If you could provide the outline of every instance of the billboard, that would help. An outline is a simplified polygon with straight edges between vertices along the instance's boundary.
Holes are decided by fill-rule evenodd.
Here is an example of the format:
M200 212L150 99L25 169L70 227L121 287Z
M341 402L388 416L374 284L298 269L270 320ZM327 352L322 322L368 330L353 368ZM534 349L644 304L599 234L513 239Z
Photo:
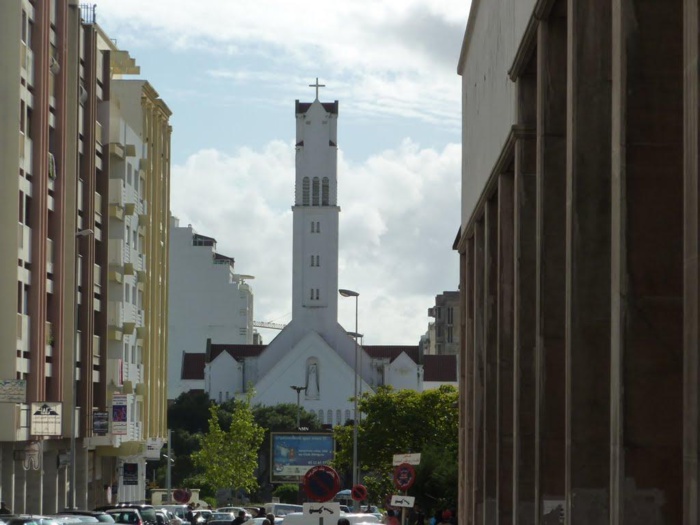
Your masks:
M272 433L271 435L271 461L270 470L272 483L299 482L302 476L311 468L317 465L327 465L334 459L334 442L333 435L329 433Z

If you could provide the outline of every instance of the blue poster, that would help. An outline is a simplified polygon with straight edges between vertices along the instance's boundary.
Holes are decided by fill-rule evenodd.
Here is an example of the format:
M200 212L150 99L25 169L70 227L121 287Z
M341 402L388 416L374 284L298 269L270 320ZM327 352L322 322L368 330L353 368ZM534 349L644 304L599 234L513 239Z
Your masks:
M334 442L332 434L328 433L271 433L271 457L272 461L271 470L271 481L278 482L296 480L305 474L312 466L329 464L334 459Z

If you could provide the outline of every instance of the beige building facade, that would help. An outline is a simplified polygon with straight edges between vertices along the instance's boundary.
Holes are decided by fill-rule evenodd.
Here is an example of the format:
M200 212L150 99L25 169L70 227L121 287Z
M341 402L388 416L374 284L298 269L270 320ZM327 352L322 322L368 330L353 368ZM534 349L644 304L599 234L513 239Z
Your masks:
M169 110L145 83L135 103L149 127L144 133L143 176L147 183L140 198L148 202L148 213L141 213L136 196L132 201L143 239L141 265L133 268L144 292L140 329L143 373L138 382L118 385L112 380L123 372L110 355L118 334L109 287L129 261L117 261L111 240L114 228L110 193L112 145L110 106L113 77L125 63L125 53L115 49L94 21L94 10L82 8L73 0L6 0L0 3L0 238L5 249L0 252L0 414L0 496L15 512L52 513L72 505L87 509L107 500L107 487L120 487L121 463L145 457L149 438L154 445L165 437L165 346L167 271L167 229L169 178ZM139 427L140 432L129 437L139 445L124 451L112 436L112 396L129 388L134 389L134 402L141 405L125 428ZM101 443L96 435L106 431L111 443Z
M473 0L459 63L463 97L463 171L462 222L456 247L460 254L461 329L460 390L460 486L459 519L461 524L696 524L700 522L698 468L700 433L700 298L698 253L700 240L698 165L700 8L698 0L649 1L615 0Z

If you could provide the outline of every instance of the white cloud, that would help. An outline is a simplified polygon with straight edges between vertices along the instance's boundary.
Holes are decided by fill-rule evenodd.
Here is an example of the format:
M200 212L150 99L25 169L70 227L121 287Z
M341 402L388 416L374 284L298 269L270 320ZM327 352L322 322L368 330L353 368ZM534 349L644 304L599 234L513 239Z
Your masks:
M360 291L359 331L365 334L365 344L416 344L427 328L427 309L442 290L456 290L458 282L458 256L450 247L459 224L460 146L452 144L439 151L423 149L417 144L405 140L399 147L376 155L359 164L348 164L340 153L339 164L340 244L339 285ZM231 155L212 150L202 150L189 157L185 163L172 167L171 208L183 225L191 224L199 233L217 238L219 252L236 258L236 272L254 275L256 320L288 322L291 310L292 205L294 182L294 151L292 143L271 142L261 152L243 148ZM348 330L354 330L354 302L339 300L339 320ZM275 333L264 333L268 343Z

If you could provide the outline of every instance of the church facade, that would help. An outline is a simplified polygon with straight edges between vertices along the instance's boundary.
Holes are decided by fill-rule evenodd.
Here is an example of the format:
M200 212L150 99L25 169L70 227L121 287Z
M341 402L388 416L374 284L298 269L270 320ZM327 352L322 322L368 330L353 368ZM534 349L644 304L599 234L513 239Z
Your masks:
M268 345L232 344L216 344L209 340L202 365L203 388L214 401L222 402L244 393L251 388L255 390L254 404L271 405L298 401L304 408L317 414L321 422L328 424L341 424L352 417L353 404L351 400L355 392L355 370L358 370L358 393L373 391L380 385L392 385L396 388L422 391L424 386L425 363L418 346L361 346L337 321L338 285L339 213L337 179L337 134L338 102L319 102L317 83L315 100L310 103L296 102L296 170L293 211L293 253L292 320ZM456 361L451 364L452 374L450 378L456 385Z

